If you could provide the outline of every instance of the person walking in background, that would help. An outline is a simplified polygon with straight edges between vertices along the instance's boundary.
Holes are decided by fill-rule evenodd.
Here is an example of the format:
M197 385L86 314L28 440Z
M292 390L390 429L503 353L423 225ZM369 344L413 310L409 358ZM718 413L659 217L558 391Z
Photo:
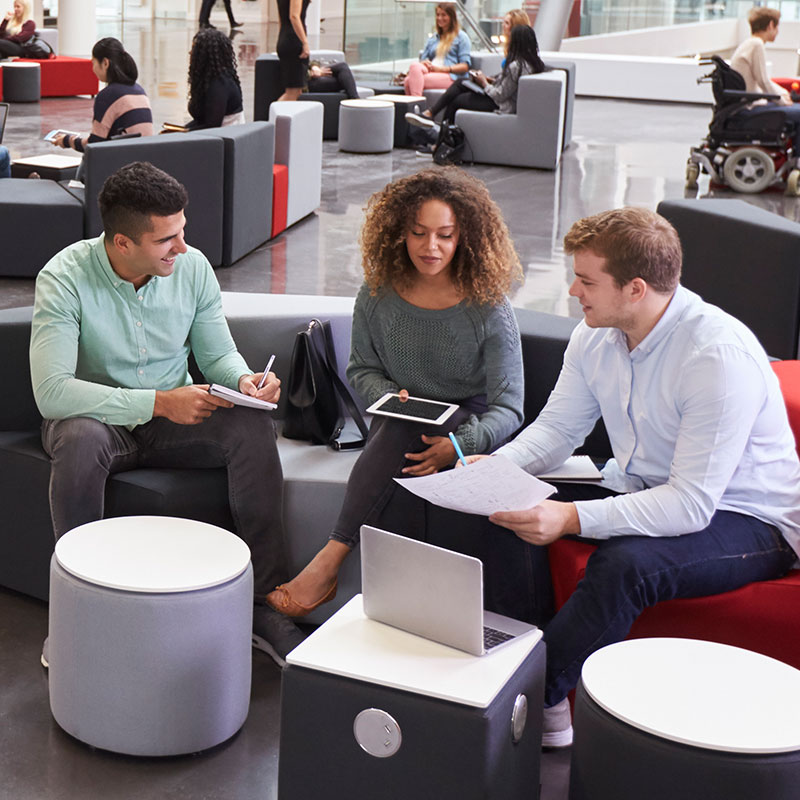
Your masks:
M281 79L284 91L277 101L297 101L306 85L310 51L305 24L305 17L310 0L277 0L280 24L277 49Z
M209 20L211 11L217 0L202 0L201 8L199 18L199 24L201 28L213 28ZM241 27L243 23L237 22L234 18L231 5L231 0L223 0L229 23L231 28Z

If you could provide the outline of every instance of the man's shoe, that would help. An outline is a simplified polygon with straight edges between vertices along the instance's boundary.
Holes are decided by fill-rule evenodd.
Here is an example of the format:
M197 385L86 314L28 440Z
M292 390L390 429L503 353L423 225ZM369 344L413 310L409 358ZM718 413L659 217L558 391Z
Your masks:
M418 113L410 112L405 113L405 119L408 123L417 127L429 129L434 127L435 123L433 119Z
M49 636L44 641L42 651L40 658L40 662L45 669L49 669Z
M230 21L230 27L233 28L241 27L245 24L240 22L234 21Z
M573 740L573 731L571 723L571 715L568 697L551 707L545 707L543 711L543 725L542 748L558 748L570 746Z
M255 605L253 615L253 624L252 643L254 647L264 652L272 658L279 667L285 666L285 657L306 638L299 628L289 619L266 605Z

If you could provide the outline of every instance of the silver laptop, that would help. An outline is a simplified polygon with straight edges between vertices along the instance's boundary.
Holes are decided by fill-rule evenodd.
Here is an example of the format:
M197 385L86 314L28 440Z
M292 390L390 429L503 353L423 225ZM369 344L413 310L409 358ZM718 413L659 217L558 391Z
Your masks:
M484 610L482 562L478 559L365 525L361 527L361 560L363 607L367 617L478 656L482 655L522 634L535 630L535 626Z

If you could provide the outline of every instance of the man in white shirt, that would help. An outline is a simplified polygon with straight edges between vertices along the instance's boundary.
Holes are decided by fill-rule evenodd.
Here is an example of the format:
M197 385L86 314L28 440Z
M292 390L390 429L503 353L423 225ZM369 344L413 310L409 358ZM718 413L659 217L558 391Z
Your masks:
M556 497L531 509L493 514L490 520L531 545L547 545L564 535L577 535L600 545L588 562L585 576L565 606L549 620L540 618L548 648L544 745L565 746L572 737L567 693L576 685L583 662L596 649L623 639L641 610L662 600L727 592L753 581L777 578L792 567L800 551L800 465L778 382L756 337L740 322L679 285L682 256L678 234L666 219L644 209L624 208L598 214L576 222L565 238L566 253L574 255L575 278L569 293L580 301L585 317L572 334L556 386L542 413L514 440L497 451L534 475L558 466L580 445L602 415L615 456L604 466L602 487L560 484ZM522 579L521 561L541 565L528 591L537 598L550 579L539 548L529 551L516 540L501 536L514 548L504 580Z

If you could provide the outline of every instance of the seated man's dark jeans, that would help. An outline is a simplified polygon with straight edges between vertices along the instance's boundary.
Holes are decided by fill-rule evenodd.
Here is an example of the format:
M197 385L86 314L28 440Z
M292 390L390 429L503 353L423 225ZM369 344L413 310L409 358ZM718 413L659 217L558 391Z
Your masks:
M672 537L620 536L604 540L584 539L599 546L588 561L585 576L563 607L554 615L547 549L528 544L506 529L491 524L487 518L429 508L428 531L434 531L437 544L445 531L452 536L452 549L462 550L459 544L478 532L483 540L483 553L470 553L483 559L486 608L542 626L547 647L546 707L557 704L576 686L584 660L598 648L624 639L641 611L663 600L710 595L734 590L751 582L782 577L793 565L797 556L774 527L752 517L728 511L716 511L708 527L699 532ZM552 499L567 501L613 496L613 492L594 485L556 484L558 492Z
M219 409L199 425L180 425L163 418L156 418L129 431L125 427L108 425L90 418L81 417L59 420L44 420L42 428L43 446L51 458L50 495L51 513L56 539L78 525L103 518L106 482L109 474L142 467L169 468L195 468L226 467L230 508L236 531L251 550L256 598L261 599L279 583L287 579L282 523L282 470L277 450L274 424L268 414L257 410L236 407Z

